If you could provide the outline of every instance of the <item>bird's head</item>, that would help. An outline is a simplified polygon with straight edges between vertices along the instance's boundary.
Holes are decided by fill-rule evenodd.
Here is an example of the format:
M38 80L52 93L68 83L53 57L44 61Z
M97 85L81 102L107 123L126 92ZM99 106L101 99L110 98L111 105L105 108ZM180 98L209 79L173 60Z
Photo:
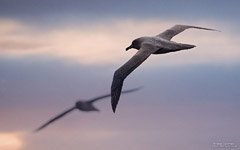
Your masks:
M138 39L133 40L131 45L130 46L126 48L126 52L127 51L132 48L138 49L139 50L141 46L142 41L139 37Z
M86 102L82 100L80 100L75 103L76 108L80 109L86 105Z

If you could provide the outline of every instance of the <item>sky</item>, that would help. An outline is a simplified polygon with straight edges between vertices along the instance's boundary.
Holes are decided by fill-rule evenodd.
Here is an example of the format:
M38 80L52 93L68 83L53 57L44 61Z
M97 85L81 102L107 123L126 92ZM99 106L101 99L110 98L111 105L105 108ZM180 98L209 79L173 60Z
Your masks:
M193 150L212 149L217 150L227 149L230 144L234 150L240 148L240 122L239 118L240 94L240 51L238 47L240 40L239 1L233 0L204 1L188 0L141 0L115 1L107 0L103 1L91 0L44 0L40 1L34 0L0 0L0 141L0 150L50 150L54 149L63 150L67 149L72 150L82 149L89 150L95 149L104 150L129 150L161 149L172 150L180 149ZM86 100L110 92L110 88L114 71L134 55L136 50L125 51L133 39L143 36L151 36L156 35L176 24L185 24L213 28L222 32L216 32L192 29L183 32L171 40L178 42L197 45L194 49L161 55L152 55L126 79L123 89L128 89L143 86L141 90L130 94L122 95L115 115L111 110L110 99L99 101L94 105L102 111L86 113L77 110L57 121L38 133L32 133L35 129L57 114L73 106L77 100Z

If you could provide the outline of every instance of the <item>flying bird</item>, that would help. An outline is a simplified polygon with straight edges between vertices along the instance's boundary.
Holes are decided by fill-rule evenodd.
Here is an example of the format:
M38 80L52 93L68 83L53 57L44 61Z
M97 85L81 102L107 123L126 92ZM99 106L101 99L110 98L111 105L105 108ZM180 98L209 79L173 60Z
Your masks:
M111 103L113 112L115 112L120 97L123 84L124 81L126 77L140 65L152 54L162 54L184 50L191 49L195 47L195 45L194 45L179 43L170 40L173 38L173 37L187 29L191 28L207 30L218 31L218 30L213 29L194 26L184 25L175 25L169 29L155 36L146 36L138 38L132 41L132 43L128 48L127 46L126 51L132 48L136 49L138 50L136 54L128 61L118 69L114 72L113 81L112 80L111 91Z
M93 111L98 111L100 110L96 108L93 104L95 102L111 96L111 94L104 94L106 95L99 96L86 101L77 101L73 107L69 109L68 109L55 117L51 119L47 122L35 130L35 132L42 130L44 128L50 124L64 116L69 113L73 111L74 110L78 109L78 110L86 112ZM136 91L142 88L140 87L132 89L129 90L123 91L121 92L124 94Z

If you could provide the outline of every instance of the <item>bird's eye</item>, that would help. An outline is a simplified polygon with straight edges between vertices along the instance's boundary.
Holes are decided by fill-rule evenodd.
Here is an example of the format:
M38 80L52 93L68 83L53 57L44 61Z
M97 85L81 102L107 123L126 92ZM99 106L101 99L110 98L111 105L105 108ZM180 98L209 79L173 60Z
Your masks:
M133 40L132 45L136 45L136 41L134 41Z

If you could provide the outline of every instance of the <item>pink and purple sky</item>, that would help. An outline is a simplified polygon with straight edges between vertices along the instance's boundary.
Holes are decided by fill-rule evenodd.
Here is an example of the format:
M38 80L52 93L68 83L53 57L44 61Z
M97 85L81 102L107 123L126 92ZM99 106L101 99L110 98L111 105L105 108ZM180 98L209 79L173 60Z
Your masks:
M90 0L86 1L68 0L39 0L0 0L0 141L0 150L77 150L81 149L88 150L96 149L101 150L154 150L161 149L170 150L183 149L188 150L217 149L213 143L233 143L240 149L240 108L240 52L239 48L240 38L239 2L232 0L227 1L165 0L154 0L102 1ZM79 99L83 100L110 92L113 72L135 54L136 50L124 51L134 38L146 35L155 35L176 24L187 24L218 29L222 32L214 32L190 29L173 38L174 41L197 45L195 49L162 55L151 56L125 80L124 89L128 89L140 86L145 86L141 91L122 96L116 114L112 113L109 99L94 104L102 111L98 113L86 113L76 111L57 121L39 133L33 133L32 131L57 114L70 107Z

